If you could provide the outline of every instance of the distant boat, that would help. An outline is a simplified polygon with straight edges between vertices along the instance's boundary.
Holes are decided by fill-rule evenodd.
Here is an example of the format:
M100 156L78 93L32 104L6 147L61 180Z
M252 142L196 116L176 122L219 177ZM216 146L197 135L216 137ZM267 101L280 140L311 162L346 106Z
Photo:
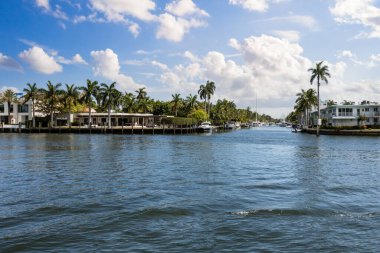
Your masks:
M202 132L208 132L212 131L212 127L210 122L206 121L207 122L202 122L198 127L197 129Z
M236 127L235 122L227 122L224 127L226 129L235 129Z

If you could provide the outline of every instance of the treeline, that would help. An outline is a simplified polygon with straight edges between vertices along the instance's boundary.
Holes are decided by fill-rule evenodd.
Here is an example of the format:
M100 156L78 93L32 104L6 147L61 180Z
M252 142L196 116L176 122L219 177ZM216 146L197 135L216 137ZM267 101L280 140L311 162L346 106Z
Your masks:
M211 103L211 99L215 92L216 88L214 82L208 81L204 84L200 85L196 95L190 94L183 98L180 93L172 94L171 101L166 101L156 100L149 97L146 88L140 88L133 92L122 92L117 89L115 81L111 84L99 83L88 79L85 86L77 86L73 84L66 84L47 82L46 87L42 88L38 87L36 83L30 84L29 82L23 90L24 94L21 98L17 98L15 91L8 89L0 94L0 103L7 103L9 108L12 103L19 103L24 104L31 100L32 110L32 126L35 127L35 111L41 112L48 116L52 127L54 123L54 114L59 113L68 113L87 112L89 115L89 122L91 122L91 114L92 110L99 112L107 112L109 116L108 120L109 128L111 123L110 116L111 112L136 113L151 113L155 115L171 115L177 117L193 118L198 122L210 120L215 124L223 124L229 121L235 121L246 122L257 119L261 121L269 122L274 120L268 115L258 115L249 108L239 110L234 102L224 99L220 99L214 104ZM10 122L10 112L8 109L8 119Z

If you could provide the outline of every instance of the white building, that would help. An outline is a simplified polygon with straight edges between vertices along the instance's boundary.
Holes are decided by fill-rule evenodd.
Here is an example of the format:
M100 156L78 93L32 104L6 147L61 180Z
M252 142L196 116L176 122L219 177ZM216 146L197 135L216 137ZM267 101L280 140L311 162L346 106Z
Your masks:
M32 119L32 103L33 102L29 101L28 102L24 104L16 103L12 103L10 107L11 108L8 108L8 104L6 103L0 103L0 123L8 124L8 111L10 110L11 125L12 124L18 124L20 123L25 124L27 121Z
M363 125L370 126L380 126L380 104L370 103L369 104L351 105L334 105L321 109L321 115L322 123L329 126L333 126L337 127L344 126L359 126ZM317 119L317 112L313 112L312 115L313 124L316 125Z

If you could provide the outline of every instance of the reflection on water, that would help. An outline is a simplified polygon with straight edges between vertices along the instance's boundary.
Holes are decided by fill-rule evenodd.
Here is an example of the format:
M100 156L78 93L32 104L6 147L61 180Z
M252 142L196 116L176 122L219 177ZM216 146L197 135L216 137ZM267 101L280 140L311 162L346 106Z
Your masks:
M373 252L379 249L380 206L378 199L380 191L380 138L322 136L318 138L312 135L294 134L284 128L259 128L215 134L179 136L125 135L46 135L0 134L0 249L5 252L20 251L79 251L90 252L102 250L115 251L215 252L224 251L244 252L271 251L296 251L307 252L336 251Z

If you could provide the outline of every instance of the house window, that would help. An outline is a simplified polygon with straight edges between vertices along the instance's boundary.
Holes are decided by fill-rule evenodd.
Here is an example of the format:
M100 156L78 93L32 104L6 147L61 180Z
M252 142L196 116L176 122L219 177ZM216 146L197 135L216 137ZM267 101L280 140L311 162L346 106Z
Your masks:
M377 112L378 110L378 108L374 108L374 112Z
M21 113L28 113L28 105L26 104L22 105L18 105L18 112Z
M0 104L0 113L4 113L4 104Z
M369 112L369 108L365 108L365 111L368 112Z
M339 113L338 116L346 117L349 116L353 116L353 109L351 108L339 108L338 113Z

